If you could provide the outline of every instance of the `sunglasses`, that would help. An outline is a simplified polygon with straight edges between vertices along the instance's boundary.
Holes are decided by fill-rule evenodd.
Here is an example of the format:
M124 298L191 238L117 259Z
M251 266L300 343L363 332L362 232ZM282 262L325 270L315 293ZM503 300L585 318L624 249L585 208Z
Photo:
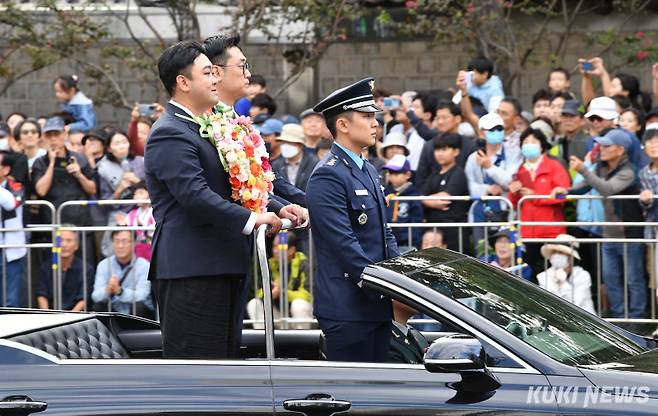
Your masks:
M489 131L502 131L505 129L501 126L494 126L494 127L488 130Z
M592 116L587 118L591 122L600 122L604 119L598 116Z

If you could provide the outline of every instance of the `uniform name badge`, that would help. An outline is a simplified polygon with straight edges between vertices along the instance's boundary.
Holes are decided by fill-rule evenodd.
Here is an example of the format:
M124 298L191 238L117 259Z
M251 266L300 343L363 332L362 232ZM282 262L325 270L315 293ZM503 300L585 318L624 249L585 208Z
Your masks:
M363 212L358 216L357 220L360 225L364 225L367 223L368 217L366 213L364 212Z

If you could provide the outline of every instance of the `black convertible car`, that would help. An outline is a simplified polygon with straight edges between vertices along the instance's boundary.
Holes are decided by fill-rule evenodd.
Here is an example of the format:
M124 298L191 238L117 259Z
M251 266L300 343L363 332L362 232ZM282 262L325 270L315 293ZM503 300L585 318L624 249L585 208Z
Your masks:
M155 322L117 314L95 314L13 310L0 312L0 415L24 415L37 412L52 415L322 415L343 414L368 415L580 414L615 415L654 415L658 413L658 350L654 341L628 333L511 274L455 252L436 248L408 254L371 266L363 273L365 286L410 305L438 321L439 331L424 333L432 343L426 352L424 365L329 362L323 360L322 335L318 330L273 330L271 312L266 314L266 331L244 330L242 360L212 361L162 360L160 329Z

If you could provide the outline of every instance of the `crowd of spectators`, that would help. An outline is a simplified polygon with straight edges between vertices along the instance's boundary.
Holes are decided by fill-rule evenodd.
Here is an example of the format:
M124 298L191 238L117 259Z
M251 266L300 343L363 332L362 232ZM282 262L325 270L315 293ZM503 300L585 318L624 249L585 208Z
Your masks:
M478 57L455 75L455 83L436 90L390 91L380 86L373 91L376 102L384 111L377 115L379 123L376 145L363 150L363 156L379 170L388 203L387 221L400 224L435 223L436 228L393 228L399 246L405 249L439 246L473 255L498 266L514 270L524 279L537 283L592 312L592 298L600 300L606 316L644 318L654 301L655 273L644 265L656 262L655 244L628 243L579 244L572 238L655 238L654 226L623 226L624 222L656 221L658 207L653 198L658 192L658 107L652 107L652 96L642 90L637 76L622 72L610 76L601 58L579 59L580 91L573 90L570 71L558 67L548 72L545 86L532 94L532 103L526 112L517 98L507 94L491 60ZM6 214L3 190L9 199L23 193L26 200L46 200L59 207L64 201L98 199L149 199L144 182L144 149L150 128L165 109L160 103L136 104L126 126L97 126L93 103L78 88L78 77L71 75L58 77L52 85L62 109L46 116L10 113L0 127L0 202L3 206L3 222L12 215L27 224L51 223L45 208L33 206ZM150 259L150 232L96 233L86 238L87 264L98 265L82 274L85 268L70 254L83 245L79 233L69 233L62 241L62 268L67 277L63 305L68 309L88 308L123 311L129 306L145 315L154 313L149 285L143 272ZM303 191L315 166L327 158L333 140L322 116L309 108L298 115L280 114L276 101L268 94L266 78L252 74L247 95L234 103L238 114L251 116L267 145L274 172ZM152 210L148 204L117 204L91 207L71 206L63 211L62 221L76 225L153 226ZM310 304L307 277L299 268L307 268L310 249L307 232L299 232L288 246L288 266L304 296L290 292L289 301L300 299ZM52 306L52 279L48 279L49 258L44 254L31 257L40 277L33 279L39 307ZM7 268L8 297L0 302L14 306L26 304L18 293L23 289L10 274L24 276L25 254L6 252L8 265L20 259L19 266ZM513 227L445 227L443 223L500 223L512 218L527 221L548 221L556 224ZM583 223L616 222L617 226L563 226L565 220ZM260 296L255 291L249 314L259 316ZM309 305L297 302L293 308L300 317L309 315ZM35 232L21 236L25 241L43 242L43 234ZM658 63L652 69L654 95L658 96ZM618 195L641 197L625 199L595 199ZM395 198L433 196L421 201ZM572 201L565 194L590 196ZM83 274L93 279L83 284L89 293L82 291ZM546 247L550 239L558 239L557 247ZM545 240L520 244L525 239ZM624 292L628 293L628 309L624 302ZM6 233L2 239L19 238ZM500 200L481 200L488 195Z

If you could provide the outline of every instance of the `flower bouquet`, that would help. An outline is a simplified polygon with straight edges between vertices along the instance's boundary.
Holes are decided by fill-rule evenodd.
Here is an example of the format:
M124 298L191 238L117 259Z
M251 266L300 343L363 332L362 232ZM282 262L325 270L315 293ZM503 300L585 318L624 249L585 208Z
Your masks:
M265 144L258 131L254 129L250 117L236 116L231 108L218 104L209 112L202 116L195 117L195 121L200 125L200 133L202 137L208 139L215 147L224 170L228 172L232 193L231 197L244 207L256 213L266 212L270 193L273 189L273 182L275 176L269 161L269 155L266 149Z

